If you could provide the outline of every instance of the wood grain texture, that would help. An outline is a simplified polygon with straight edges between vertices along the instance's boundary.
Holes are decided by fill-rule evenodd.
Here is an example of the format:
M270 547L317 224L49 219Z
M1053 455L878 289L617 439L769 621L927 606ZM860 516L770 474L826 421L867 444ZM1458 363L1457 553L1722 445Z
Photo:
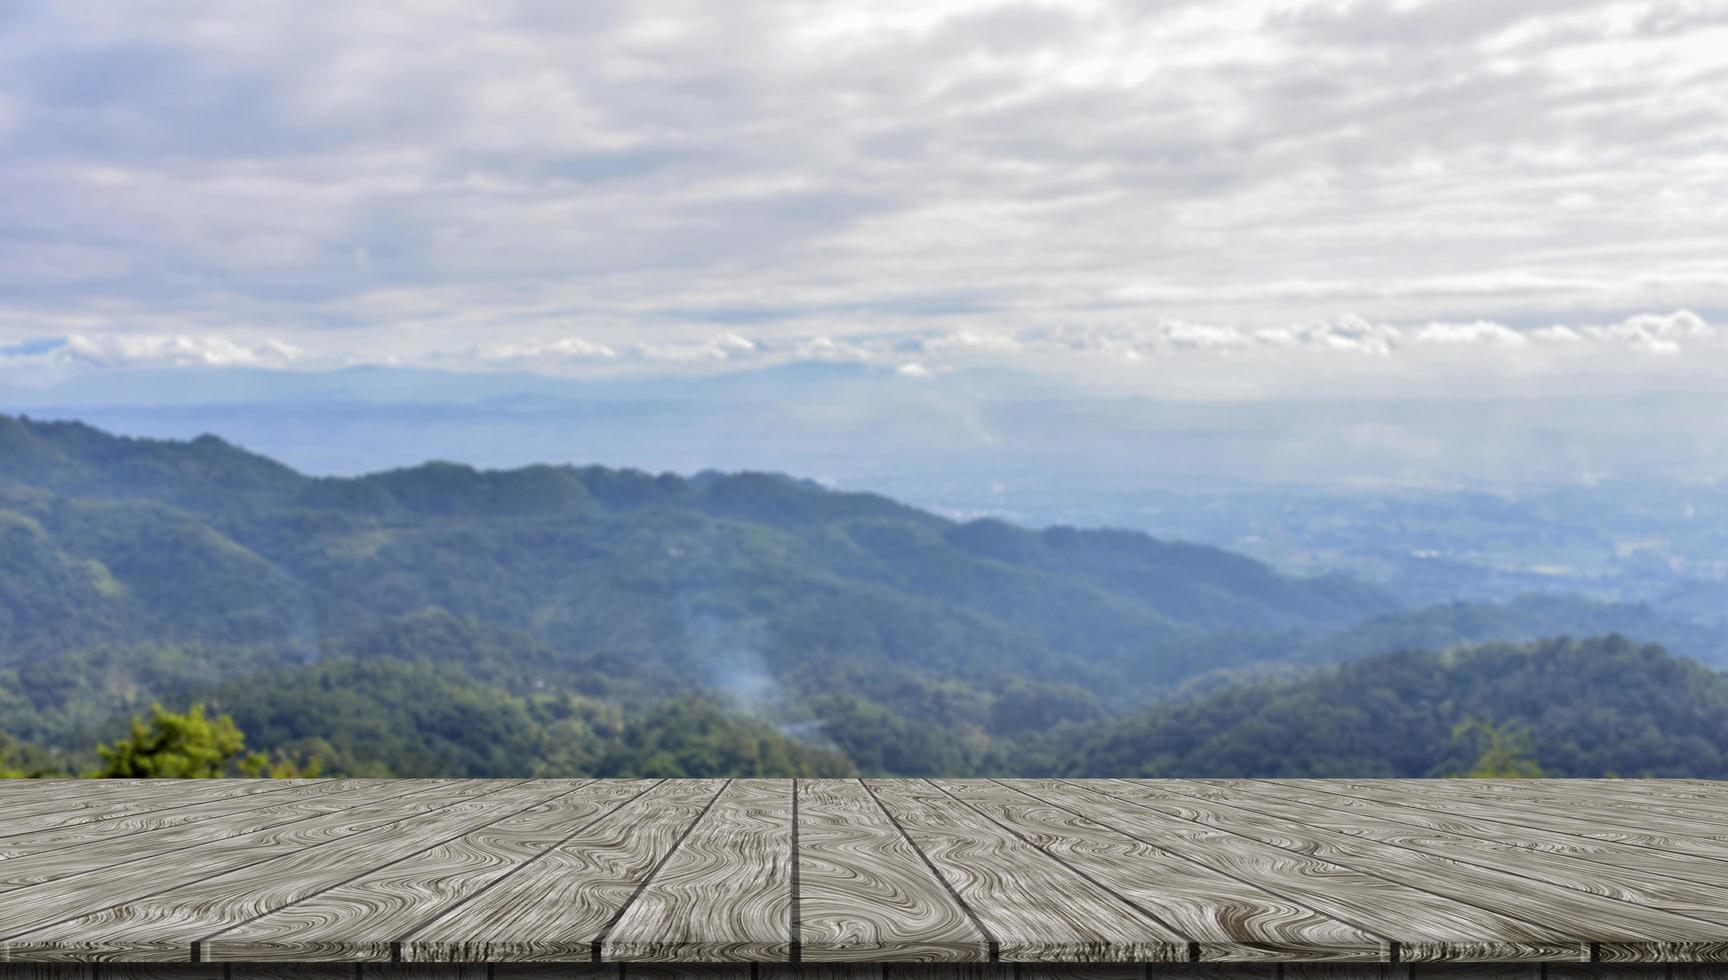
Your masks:
M492 782L476 780L449 783L436 794L413 795L364 808L329 813L178 852L172 862L151 861L117 865L37 887L17 889L0 896L0 927L7 931L2 949L9 960L191 960L191 942L229 922L203 916L217 912L219 901L206 910L165 897L184 888L213 889L242 901L276 882L262 876L282 869L272 861L292 861L310 871L351 872L341 861L372 842L390 834L400 823L457 807L472 808L475 800L512 789L519 781Z
M1728 954L1728 927L1575 889L1548 886L1518 871L1500 870L1367 839L1359 834L1348 834L1265 815L1232 801L1230 791L1190 781L1166 781L1156 786L1124 781L1136 798L1192 820L1224 825L1251 838L1279 844L1357 871L1419 882L1428 893L1570 935L1588 936L1605 947L1613 945L1619 958L1655 960L1717 958ZM1413 962L1427 958L1425 950L1415 945L1407 958Z
M1406 959L1471 960L1488 959L1540 961L1582 957L1585 946L1576 936L1445 898L1381 874L1357 870L1315 855L1298 826L1285 827L1282 834L1263 837L1243 834L1231 823L1190 807L1171 807L1136 794L1136 783L1078 780L1057 782L1092 794L1089 806L1130 831L1170 842L1185 854L1218 871L1256 883L1329 916L1388 940L1385 959L1391 956L1390 942L1398 942ZM1037 787L1048 781L1030 780L1024 784Z
M719 780L668 780L604 817L527 868L402 939L400 953L404 961L538 962L588 960L597 956L596 946L663 858L669 854L725 786Z
M370 790L388 795L399 790L392 781L345 779L324 781L310 786L286 786L267 791L222 795L123 813L111 813L98 818L59 825L48 829L16 830L15 825L1 819L0 859L10 860L75 847L112 842L114 852L138 856L165 840L204 842L224 834L228 825L210 822L265 810L281 812L281 808L304 802L330 799ZM6 864L0 878L16 881L20 865ZM182 835L146 834L202 824ZM167 804L178 796L156 802Z
M1672 878L1718 888L1728 887L1728 863L1717 863L1647 847L1573 835L1523 825L1495 822L1434 810L1374 801L1315 787L1310 780L1244 780L1225 783L1247 792L1266 792L1272 798L1360 816L1372 820L1493 842L1506 848L1565 855L1638 874ZM1523 858L1509 855L1505 860L1516 865Z
M1459 779L1446 781L1443 791L1465 796L1490 804L1514 809L1531 808L1544 811L1563 809L1578 815L1638 829L1651 817L1660 817L1664 827L1676 833L1715 839L1728 835L1728 824L1721 813L1714 813L1654 794L1624 794L1621 789L1605 781L1593 781L1597 785L1558 785L1573 782L1566 780L1489 780Z
M131 785L131 781L90 780L85 782L110 784L85 793L67 789L65 798L35 795L29 798L10 801L0 808L0 845L12 836L56 828L95 824L118 817L237 796L280 792L295 789L295 785L269 781L198 780L199 786L182 788L158 785Z
M788 780L735 780L725 787L707 813L645 886L604 940L600 956L609 960L685 962L769 962L789 960L791 943L792 787Z
M866 780L872 792L977 917L995 941L1001 961L1061 960L1080 962L1187 962L1190 939L1140 912L1117 896L930 784L909 781Z
M799 879L800 951L803 962L874 960L888 955L897 960L983 961L989 959L989 938L862 784L855 780L819 779L798 782L800 875Z
M619 781L573 784L571 791L439 844L415 856L219 932L212 932L202 940L203 957L212 961L324 960L389 961L399 939L484 891L561 844L613 808L651 788L653 781Z
M0 980L632 980L801 980L1062 980L1728 980L1728 789L1699 781L1111 780L528 780L312 780L0 785Z
M1635 872L1566 855L1521 848L1492 839L1414 828L1359 812L1347 812L1310 805L1297 799L1217 781L1200 781L1213 799L1226 801L1255 813L1491 869L1511 869L1521 876L1564 889L1574 889L1653 909L1674 912L1720 924L1728 923L1728 891L1646 870Z
M181 958L236 926L312 897L382 867L417 858L442 843L502 821L529 808L573 791L566 781L535 780L497 787L493 792L330 841L318 847L294 851L33 932L22 942L59 947L78 936L94 934L104 937L93 951L103 956L136 959Z
M936 784L1003 826L1190 939L1203 960L1380 960L1386 956L1386 943L1377 936L1181 856L1182 849L1160 847L1109 822L1106 818L1085 816L1087 799L1071 788L1020 789L1013 783L973 780L935 780Z
M1506 832L1516 837L1521 828L1535 828L1597 840L1625 843L1713 861L1728 861L1728 841L1719 841L1671 830L1665 821L1650 818L1634 826L1580 814L1575 809L1563 805L1535 806L1489 801L1447 785L1454 780L1434 780L1432 786L1418 793L1406 788L1378 787L1351 780L1314 780L1315 785L1376 802L1431 811L1441 811L1486 821L1509 828Z
M78 828L72 828L73 839L64 846L47 848L0 863L0 894L55 881L68 888L76 876L112 868L121 877L142 878L142 872L178 861L173 855L197 851L201 857L263 841L258 835L271 829L295 825L326 814L346 812L373 814L383 804L436 790L442 794L446 784L431 780L411 781L379 781L357 788L317 794L298 794L284 802L225 815L220 821L189 827L172 827L114 839L100 838L77 844ZM7 906L0 898L0 912Z

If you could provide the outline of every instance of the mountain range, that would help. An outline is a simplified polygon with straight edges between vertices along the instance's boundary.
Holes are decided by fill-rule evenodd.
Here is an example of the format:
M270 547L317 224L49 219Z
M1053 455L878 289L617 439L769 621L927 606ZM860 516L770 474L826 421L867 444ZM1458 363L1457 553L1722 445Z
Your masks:
M371 774L644 773L945 773L1184 769L1168 719L1242 715L1241 700L1346 683L1378 655L1437 657L1460 644L1622 632L1716 664L1728 649L1718 628L1632 606L1553 596L1419 607L1372 585L1337 575L1295 577L1233 552L1128 531L954 520L893 501L768 472L664 474L596 466L537 466L493 471L440 461L353 477L313 477L209 435L186 441L123 438L77 422L0 415L0 733L40 750L76 757L152 702L205 703L232 714L257 746L322 760L331 771ZM1576 657L1620 657L1619 646L1568 646ZM1387 766L1445 766L1443 749ZM1257 748L1283 773L1278 740ZM1530 658L1548 647L1497 648Z

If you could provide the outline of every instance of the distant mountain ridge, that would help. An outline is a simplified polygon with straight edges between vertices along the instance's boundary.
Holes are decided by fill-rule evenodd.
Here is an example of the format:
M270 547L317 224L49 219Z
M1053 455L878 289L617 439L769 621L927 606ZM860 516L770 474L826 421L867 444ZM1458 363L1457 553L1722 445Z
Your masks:
M1341 577L1293 578L1231 552L1115 530L1025 529L994 520L957 522L869 493L844 493L780 474L703 472L689 477L589 466L535 466L492 472L440 461L350 478L311 477L213 436L181 441L119 438L84 424L0 416L0 731L48 745L83 747L152 699L216 698L276 744L301 745L355 771L443 766L464 773L496 772L496 754L477 745L482 706L522 722L514 753L539 766L591 767L634 737L641 751L676 759L684 751L631 726L631 718L667 717L717 740L737 734L701 711L664 712L681 697L702 697L763 728L736 737L759 748L738 756L829 767L797 746L801 739L871 772L972 772L1010 765L1032 738L1128 710L1196 681L1214 685L1271 668L1289 671L1402 646L1514 637L1576 616L1553 606L1410 611L1376 589ZM445 747L441 756L402 749L386 764L362 757L359 729L331 742L311 726L318 692L345 684L372 712L403 712L400 724ZM472 712L437 718L415 714L383 692L415 690L418 703L440 690ZM1632 608L1590 606L1593 626L1650 625ZM557 755L551 744L586 745L582 756Z

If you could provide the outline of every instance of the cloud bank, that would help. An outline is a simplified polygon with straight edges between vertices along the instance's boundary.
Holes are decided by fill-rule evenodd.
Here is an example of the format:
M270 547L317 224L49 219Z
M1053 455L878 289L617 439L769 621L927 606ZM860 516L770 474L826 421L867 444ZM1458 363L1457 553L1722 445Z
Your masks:
M1719 0L1147 3L1138 0L669 3L401 0L354 5L204 0L23 0L0 12L0 366L76 371L128 364L308 367L377 363L561 371L696 370L797 360L863 361L930 375L976 362L1147 380L1188 354L1218 358L1214 388L1259 391L1283 375L1329 381L1311 357L1359 354L1445 377L1463 361L1499 370L1649 371L1647 355L1720 358L1713 323L1728 315L1728 5Z

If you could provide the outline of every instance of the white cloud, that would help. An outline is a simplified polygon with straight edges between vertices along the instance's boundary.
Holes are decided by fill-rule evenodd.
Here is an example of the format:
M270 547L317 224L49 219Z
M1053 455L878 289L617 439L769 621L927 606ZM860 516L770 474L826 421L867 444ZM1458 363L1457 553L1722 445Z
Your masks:
M142 367L286 367L298 361L304 352L299 348L273 339L247 341L218 336L104 334L100 335L76 334L0 347L0 368L103 369Z
M0 181L0 342L39 335L274 336L334 363L526 364L622 370L638 364L733 366L799 358L881 362L1033 358L1052 352L1147 369L1187 354L1255 362L1266 353L1367 355L1395 362L1491 349L1533 357L1575 334L1580 350L1674 351L1711 338L1665 323L1621 319L1627 309L1728 311L1728 169L1716 134L1728 129L1719 80L1728 68L1728 8L1712 0L1316 4L1281 0L1156 4L1127 0L693 4L465 4L396 0L356 5L204 0L27 0L0 19ZM78 329L36 329L61 317Z

